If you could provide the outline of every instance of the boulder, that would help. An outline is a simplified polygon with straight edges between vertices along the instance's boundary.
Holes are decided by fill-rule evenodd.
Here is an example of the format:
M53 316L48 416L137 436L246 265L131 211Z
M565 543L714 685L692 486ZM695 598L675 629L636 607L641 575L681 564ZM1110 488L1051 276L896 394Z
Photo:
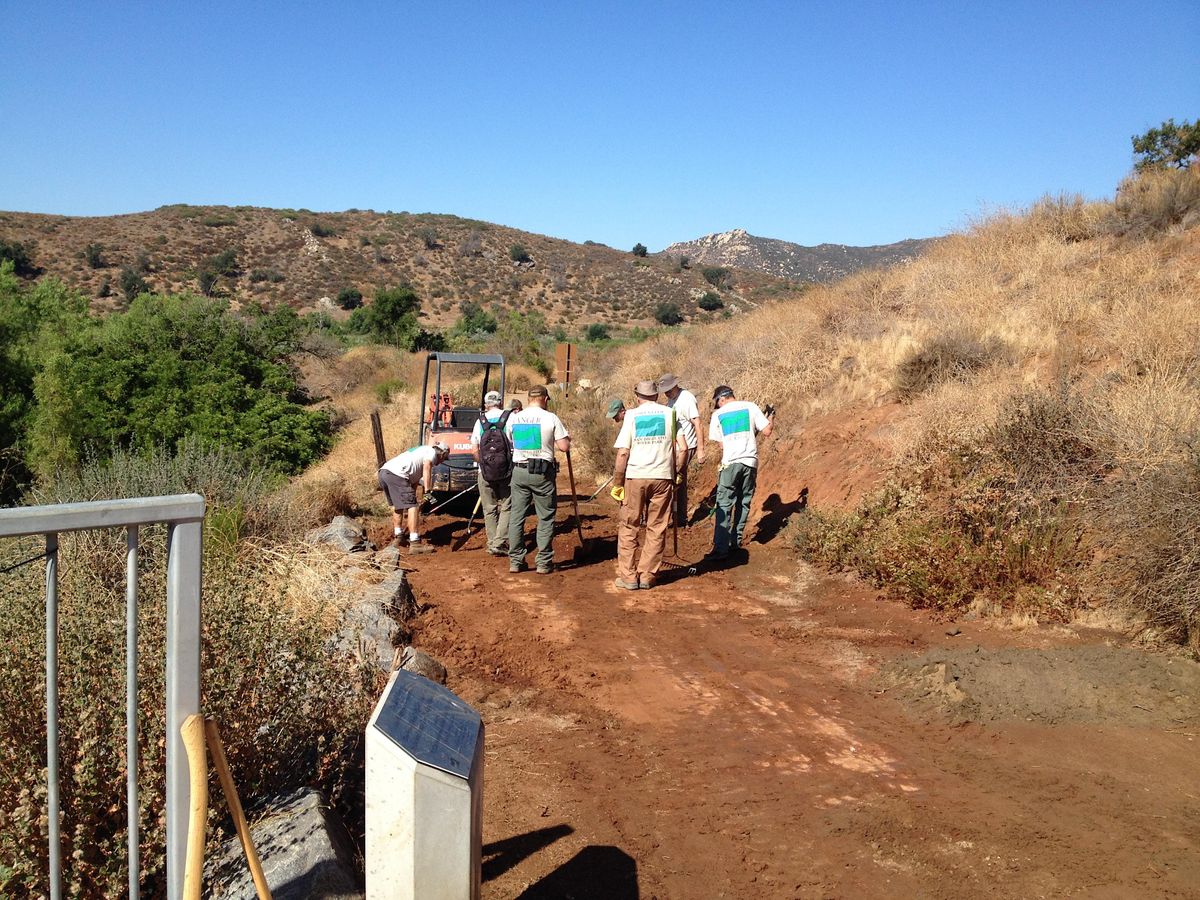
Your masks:
M411 632L404 624L417 615L417 605L405 572L401 570L389 574L377 584L356 587L360 599L344 612L340 629L329 641L330 650L351 654L364 663L374 666L386 673L391 671L396 649L411 639Z
M309 531L304 538L306 542L312 544L327 544L347 552L356 552L374 549L366 537L366 533L355 519L340 514L326 526Z
M401 555L399 546L395 543L391 543L376 552L373 560L376 566L382 570L390 572L400 569L401 565Z
M360 889L360 878L355 868L351 839L343 824L319 791L307 788L270 798L251 816L251 834L273 897L277 900L359 900L364 896ZM237 835L224 843L205 863L204 880L212 897L224 900L256 900L257 894Z
M445 666L428 654L411 646L405 646L402 654L400 667L405 670L422 676L439 684L446 685L447 671Z

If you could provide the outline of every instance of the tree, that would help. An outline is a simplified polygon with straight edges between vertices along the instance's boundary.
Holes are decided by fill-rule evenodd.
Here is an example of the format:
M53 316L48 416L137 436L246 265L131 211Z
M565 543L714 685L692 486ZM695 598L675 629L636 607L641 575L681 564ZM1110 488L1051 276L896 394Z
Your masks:
M37 276L40 270L31 262L34 248L32 242L21 242L0 240L0 263L11 262L13 266L13 273L18 276L28 278Z
M83 251L83 256L89 267L93 269L105 268L106 264L103 255L103 245L94 242L86 245Z
M128 302L132 302L138 296L149 292L149 287L145 279L132 268L127 266L123 268L120 275L119 284Z
M420 331L418 320L420 300L408 286L378 290L372 304L354 310L348 323L350 330L364 335L377 342L390 344L411 351Z
M424 226L419 229L417 233L422 242L426 250L437 250L440 246L439 236L437 230L431 226Z
M646 257L648 253L647 247L640 242L635 244L632 250L632 254L638 257Z
M517 243L510 246L510 258L513 262L520 263L526 263L531 261L531 256L523 245Z
M239 273L236 252L233 248L228 248L210 258L206 264L206 268L219 275L230 277L236 277Z
M672 326L679 324L684 320L679 306L676 302L662 302L654 309L654 318L663 325Z
M173 450L186 438L230 448L274 471L293 473L319 458L330 446L331 426L327 414L306 408L296 372L289 358L299 343L303 325L290 307L268 313L257 309L245 318L232 315L224 303L198 297L139 295L127 312L100 320L85 318L46 347L34 385L36 408L30 429L30 458L43 474L75 463L91 452L102 457L118 446L143 454L162 447Z
M338 306L345 310L353 310L362 306L362 293L354 287L345 287L339 293L336 301Z
M719 288L726 286L730 272L729 268L721 267L706 267L702 269L702 276L709 284Z
M723 307L723 303L719 295L713 291L709 291L699 298L698 304L699 308L706 311L714 311Z
M1200 152L1200 120L1193 122L1183 121L1177 125L1171 118L1158 127L1150 129L1142 135L1131 138L1134 153L1138 158L1134 167L1140 171L1155 168L1164 168L1169 165L1178 168L1188 168L1193 160Z
M197 281L200 292L203 296L208 297L212 295L214 288L219 277L217 273L209 269L205 269L200 271L197 277Z
M597 342L609 340L611 335L608 326L602 323L591 323L585 330L585 340L589 342Z

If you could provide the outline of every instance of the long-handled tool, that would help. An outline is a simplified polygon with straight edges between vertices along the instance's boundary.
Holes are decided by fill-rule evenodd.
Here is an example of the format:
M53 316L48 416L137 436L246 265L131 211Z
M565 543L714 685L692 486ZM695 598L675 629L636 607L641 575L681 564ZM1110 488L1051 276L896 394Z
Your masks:
M272 900L272 895L259 859L226 757L216 721L212 719L206 719L204 724L207 741L231 815L233 819L253 880L259 900Z
M477 513L481 510L482 502L482 496L480 496L477 501L468 521L466 531L456 544L452 546L452 552L461 549L471 537L473 521Z
M187 756L189 773L190 812L184 871L183 900L201 900L208 803L208 776L203 716L192 714L181 725L180 732Z
M609 476L609 478L597 489L595 493L588 498L585 502L591 502L614 480L614 476Z
M581 555L586 555L588 551L588 547L582 531L581 519L579 511L578 500L570 450L565 451L571 495L577 529L580 545L576 553L577 557Z
M424 513L426 515L430 515L453 502L473 490L477 490L477 485L471 485L471 486Z

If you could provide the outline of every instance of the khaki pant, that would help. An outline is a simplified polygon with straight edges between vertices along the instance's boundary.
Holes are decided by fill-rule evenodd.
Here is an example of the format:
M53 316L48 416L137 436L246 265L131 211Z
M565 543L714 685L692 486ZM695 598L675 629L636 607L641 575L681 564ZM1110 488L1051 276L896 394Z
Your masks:
M666 536L670 521L671 483L666 479L630 479L625 484L625 499L621 507L618 534L617 576L621 580L632 583L654 575L659 571L664 553ZM639 557L639 524L644 512L646 520L645 537Z
M511 499L509 482L488 483L480 474L478 480L478 489L481 500L481 508L487 536L487 550L497 553L507 550Z

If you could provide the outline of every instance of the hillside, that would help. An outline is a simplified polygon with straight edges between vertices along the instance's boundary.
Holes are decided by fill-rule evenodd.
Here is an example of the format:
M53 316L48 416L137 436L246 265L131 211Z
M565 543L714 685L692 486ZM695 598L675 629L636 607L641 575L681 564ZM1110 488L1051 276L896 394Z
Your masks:
M695 304L708 291L718 290L725 310L738 311L795 289L771 277L747 272L731 276L717 288L704 281L699 270L682 268L675 259L642 257L597 244L580 244L457 216L361 211L318 213L305 210L174 205L147 212L105 217L75 217L12 212L0 212L0 240L29 246L33 265L94 297L97 310L118 308L125 302L118 283L123 266L135 267L155 292L199 291L198 274L217 255L232 250L235 263L229 274L220 276L213 290L235 303L287 304L301 311L324 309L340 315L333 301L342 289L353 286L369 298L376 287L409 283L424 301L423 312L429 327L442 327L455 321L462 301L482 302L493 310L542 311L550 325L576 330L581 324L654 325L653 312L660 303L676 303L686 320L712 318ZM514 261L513 248L520 245L529 259ZM89 245L95 245L90 263L84 254Z
M670 245L663 253L675 257L687 256L691 261L704 266L725 266L797 281L826 283L865 269L891 266L914 259L935 243L937 239L911 239L885 245L857 246L825 244L809 247L781 240L750 235L742 228Z

